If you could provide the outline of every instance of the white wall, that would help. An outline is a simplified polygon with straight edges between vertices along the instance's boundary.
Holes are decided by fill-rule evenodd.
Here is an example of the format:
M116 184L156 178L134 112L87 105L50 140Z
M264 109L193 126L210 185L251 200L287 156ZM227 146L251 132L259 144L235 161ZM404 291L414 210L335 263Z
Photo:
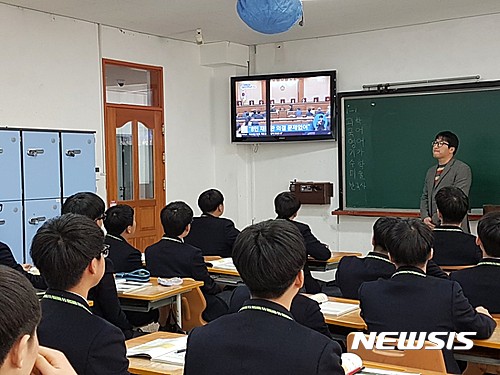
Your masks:
M500 79L498 64L500 57L500 15L491 15L458 20L310 40L281 43L283 48L277 49L274 44L259 45L256 49L254 72L258 74L336 69L338 74L338 91L362 90L362 84L428 79L480 74L483 80ZM252 188L255 192L253 216L259 220L273 216L272 200L276 193L287 189L289 181L294 178L302 180L334 181L336 195L338 191L338 173L337 142L324 143L266 144L260 146L256 153L250 153L248 169L255 170L253 179L247 179L247 184L255 184ZM310 223L315 234L334 249L365 252L370 249L371 227L375 219L355 217L330 217L330 211L338 207L338 196L335 196L330 206L304 206L299 213L299 219ZM238 146L246 147L251 151L252 146ZM417 207L419 197L415 197Z

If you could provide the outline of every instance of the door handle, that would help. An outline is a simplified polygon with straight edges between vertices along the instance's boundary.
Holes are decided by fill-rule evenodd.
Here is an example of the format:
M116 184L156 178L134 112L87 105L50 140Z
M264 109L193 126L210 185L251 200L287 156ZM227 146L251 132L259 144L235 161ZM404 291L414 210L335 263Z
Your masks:
M27 151L27 155L30 156L36 157L38 155L44 154L44 149L39 148L37 149L28 149Z
M77 155L81 154L81 150L77 149L72 149L74 150L66 150L65 154L69 157L75 157Z
M41 222L43 222L47 219L45 218L47 217L41 216L37 217L33 217L29 219L29 224L36 225L37 225Z
M6 222L4 219L0 219L0 225L4 225Z

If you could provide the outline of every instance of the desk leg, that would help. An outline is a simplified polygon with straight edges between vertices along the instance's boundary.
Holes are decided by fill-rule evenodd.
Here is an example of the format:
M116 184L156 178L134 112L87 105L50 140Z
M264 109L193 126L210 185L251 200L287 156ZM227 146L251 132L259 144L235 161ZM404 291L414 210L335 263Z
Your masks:
M178 326L182 329L182 312L181 307L182 295L180 294L179 293L176 297L176 314Z

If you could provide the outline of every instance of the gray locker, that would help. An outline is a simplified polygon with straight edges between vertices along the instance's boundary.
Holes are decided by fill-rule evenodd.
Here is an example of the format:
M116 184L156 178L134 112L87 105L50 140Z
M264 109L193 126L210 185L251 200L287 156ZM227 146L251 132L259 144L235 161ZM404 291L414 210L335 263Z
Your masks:
M61 132L61 148L62 168L63 172L62 191L63 197L66 198L78 192L87 191L92 192L96 192L95 173L95 139L93 133L69 133Z
M23 263L24 261L23 226L22 203L21 201L12 201L8 202L2 201L0 204L0 241L8 245L12 251L15 258L18 263Z
M23 155L25 200L37 199L56 198L61 196L60 179L59 133L55 132L45 132L23 131Z
M0 200L5 201L18 201L22 200L21 160L20 139L20 131L0 131L0 164L2 167L2 182L0 185Z
M60 199L49 199L45 200L41 200L25 201L25 213L24 217L25 233L26 263L32 263L31 257L29 255L29 251L31 244L31 242L38 229L49 219L60 215L61 208Z

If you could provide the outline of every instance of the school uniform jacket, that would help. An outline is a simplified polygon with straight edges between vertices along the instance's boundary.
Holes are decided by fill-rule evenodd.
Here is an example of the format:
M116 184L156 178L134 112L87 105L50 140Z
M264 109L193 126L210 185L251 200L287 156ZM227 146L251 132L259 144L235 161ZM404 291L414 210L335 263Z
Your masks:
M433 260L439 265L467 265L476 264L482 259L482 251L476 244L476 238L473 234L466 233L459 227L451 225L442 225L437 227L433 230L434 242L433 248L434 250Z
M500 258L484 258L474 267L453 272L450 275L451 280L457 281L461 286L465 295L474 307L481 306L485 307L492 314L500 314Z
M129 361L126 357L126 349L122 332L117 328L103 319L91 313L88 305L85 299L73 293L49 289L41 302L42 310L42 318L37 330L38 337L40 344L63 352L75 370L80 375L117 375L128 374ZM46 298L52 295L54 299Z
M30 273L25 271L21 265L15 259L11 250L7 244L0 242L0 264L14 269L23 274L32 284L36 288L46 290L47 286L42 276L30 274Z
M291 314L297 323L312 329L324 335L329 338L332 338L331 334L325 320L324 316L321 311L318 303L310 298L298 293L292 301L290 309ZM251 298L249 288L245 285L236 287L232 294L228 313L236 313L243 306L245 302Z
M141 252L128 243L122 236L115 236L107 234L104 242L110 246L108 258L112 260L115 272L129 272L143 268L141 257Z
M193 329L188 338L184 375L255 375L303 375L326 374L330 375L345 374L340 365L341 347L334 341L294 321L291 313L282 306L267 300L254 299L246 302L243 308L237 313L226 315L204 326Z
M391 278L386 280L382 279L362 284L359 290L361 314L367 325L369 331L376 332L477 332L476 338L488 338L493 332L496 325L495 321L486 315L477 313L464 295L462 289L458 283L453 281L426 276L423 271L415 267L400 267ZM443 349L444 357L448 373L460 373L458 366L451 350Z
M331 253L327 246L319 241L313 234L309 226L306 224L292 220L288 220L296 226L299 230L304 239L307 255L317 260L327 260L331 257ZM304 286L307 293L315 294L320 292L321 288L318 282L313 278L310 270L307 264L304 267L304 276L305 274Z
M132 330L133 326L128 320L124 312L121 307L118 296L114 276L114 267L113 262L107 258L105 260L105 271L104 275L98 284L95 288L90 289L88 298L93 301L93 305L92 309L93 313L101 317L117 327L121 329L126 339L132 338L133 334Z
M232 220L220 217L216 217L208 214L204 214L200 217L194 217L189 234L184 239L186 243L201 249L203 255L214 255L224 257L232 257L232 247L240 231L236 229Z

